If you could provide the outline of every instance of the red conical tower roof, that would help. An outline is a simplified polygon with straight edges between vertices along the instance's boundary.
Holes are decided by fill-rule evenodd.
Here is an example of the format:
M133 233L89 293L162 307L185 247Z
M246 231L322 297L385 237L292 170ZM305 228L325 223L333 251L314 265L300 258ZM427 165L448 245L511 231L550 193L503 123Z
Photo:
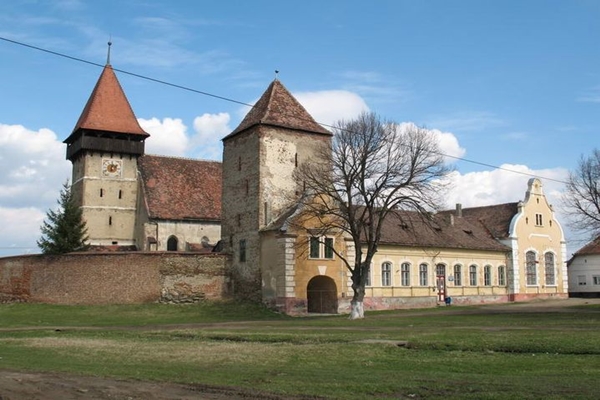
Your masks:
M81 129L99 131L104 131L134 135L141 135L145 137L150 136L141 127L138 122L119 82L110 64L107 64L99 78L82 113L73 130L71 136Z
M277 78L269 86L254 106L248 113L237 128L222 140L230 138L256 125L268 125L275 126L312 133L324 135L331 135L331 133L316 122L306 110L292 95Z

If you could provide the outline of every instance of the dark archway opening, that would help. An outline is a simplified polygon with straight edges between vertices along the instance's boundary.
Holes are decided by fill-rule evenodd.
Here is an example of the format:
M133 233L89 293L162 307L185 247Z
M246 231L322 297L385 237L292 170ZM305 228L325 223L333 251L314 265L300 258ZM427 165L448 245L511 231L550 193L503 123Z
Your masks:
M177 237L173 236L171 236L168 238L167 245L167 251L177 251L178 249L178 241Z
M319 313L336 314L338 311L338 307L337 288L335 282L332 278L325 276L315 276L308 282L307 291L307 309L308 313Z

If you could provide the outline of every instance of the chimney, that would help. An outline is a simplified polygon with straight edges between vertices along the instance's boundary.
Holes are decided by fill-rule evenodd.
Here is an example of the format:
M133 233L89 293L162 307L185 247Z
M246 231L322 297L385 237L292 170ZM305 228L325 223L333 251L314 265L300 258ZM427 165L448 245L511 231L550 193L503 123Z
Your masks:
M450 213L449 216L449 223L452 227L454 224L454 215Z
M456 203L456 217L458 218L462 218L462 204L460 203Z

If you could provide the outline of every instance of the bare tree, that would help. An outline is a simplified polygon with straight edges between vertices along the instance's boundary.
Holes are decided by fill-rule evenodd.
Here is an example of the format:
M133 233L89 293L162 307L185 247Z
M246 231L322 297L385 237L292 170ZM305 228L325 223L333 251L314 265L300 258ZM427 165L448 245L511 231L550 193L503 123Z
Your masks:
M314 236L337 233L351 238L355 250L353 259L348 259L348 253L336 252L351 274L353 294L350 319L364 318L363 302L365 294L365 286L373 256L377 251L385 218L390 214L402 210L411 210L425 217L439 208L445 176L452 170L444 163L444 158L432 133L425 129L414 127L402 129L398 124L383 120L375 113L363 113L354 120L338 122L334 127L331 149L325 149L314 158L299 167L296 172L297 183L303 185L302 210L297 220L298 226L305 226L309 221L318 227L318 233L313 226L309 232Z
M579 161L577 168L570 173L565 193L563 197L564 203L569 215L570 225L573 229L582 233L589 234L594 237L600 235L600 151L595 148L589 157L582 156Z

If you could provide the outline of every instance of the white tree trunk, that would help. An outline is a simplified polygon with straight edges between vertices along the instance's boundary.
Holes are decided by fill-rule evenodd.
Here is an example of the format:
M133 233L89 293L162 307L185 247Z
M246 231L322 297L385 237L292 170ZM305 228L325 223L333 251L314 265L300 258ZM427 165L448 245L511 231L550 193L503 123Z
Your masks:
M355 301L351 302L351 312L349 318L350 319L354 320L355 319L360 319L364 318L364 311L363 302L361 301Z

